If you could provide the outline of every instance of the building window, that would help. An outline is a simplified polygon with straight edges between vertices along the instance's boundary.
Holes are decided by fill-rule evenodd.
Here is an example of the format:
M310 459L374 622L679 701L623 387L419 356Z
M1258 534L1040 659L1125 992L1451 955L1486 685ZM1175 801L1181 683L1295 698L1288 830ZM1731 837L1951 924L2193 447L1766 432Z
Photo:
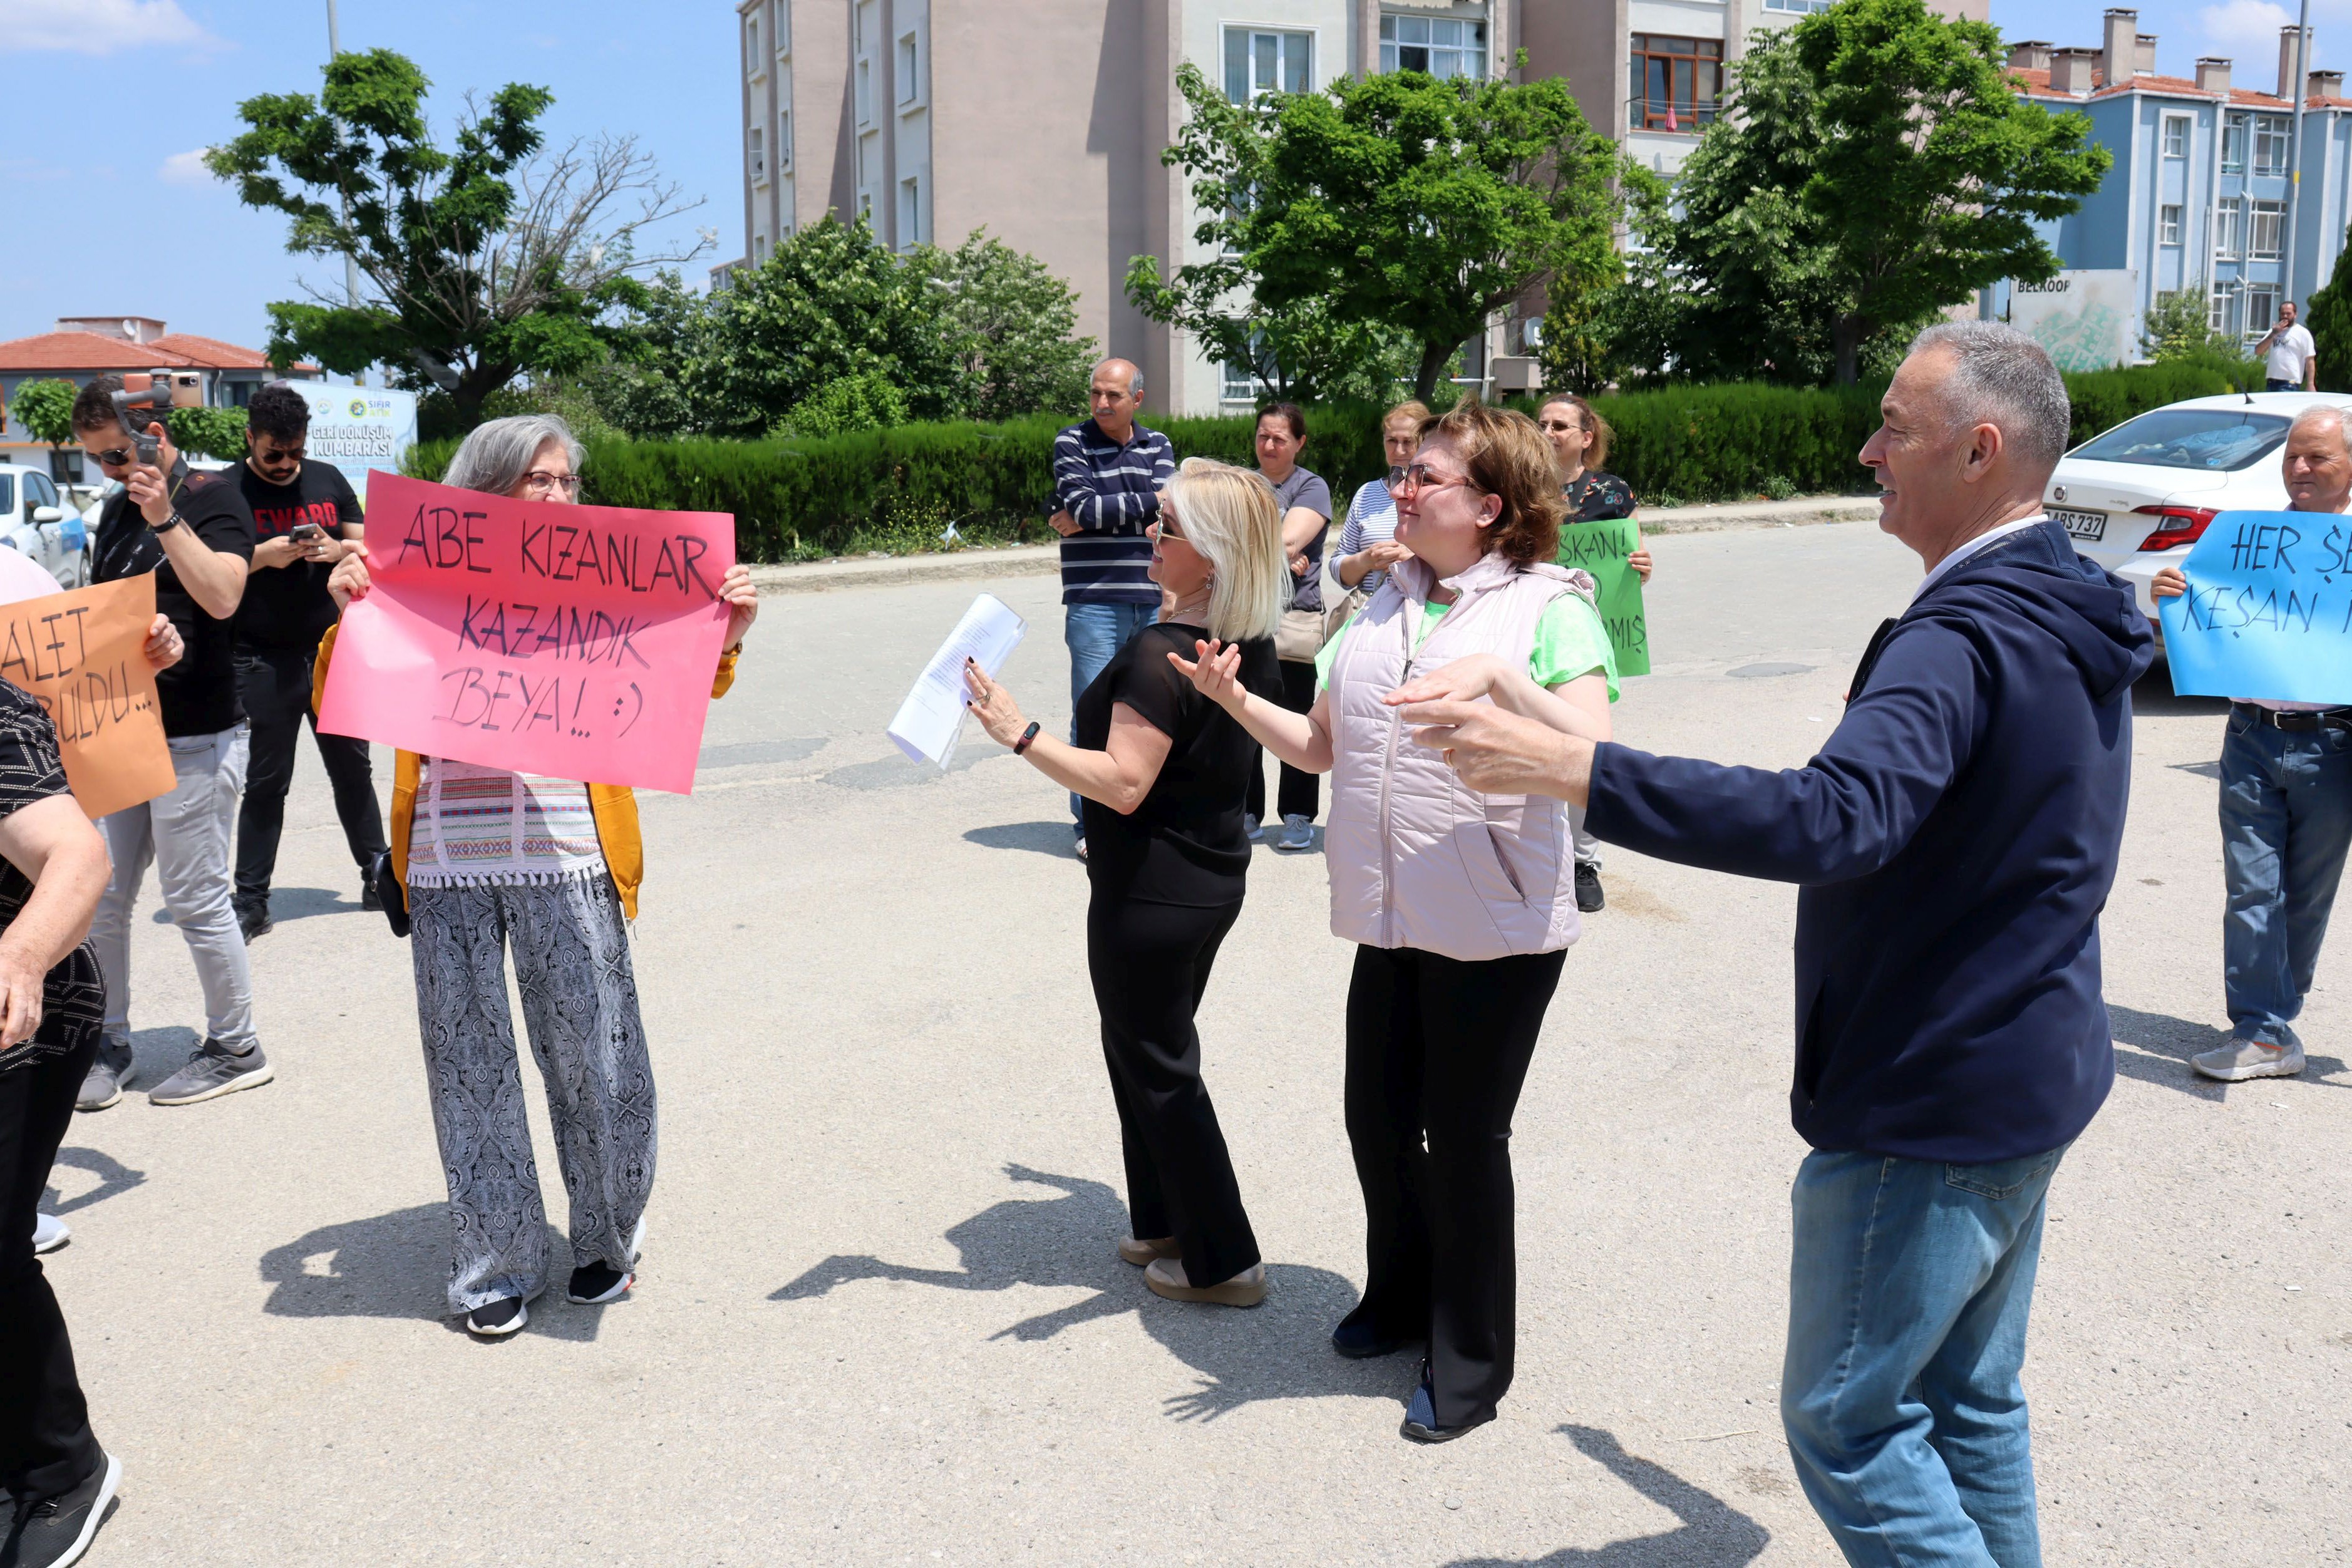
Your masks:
M1696 132L1715 120L1722 73L1722 41L1636 33L1632 37L1628 122L1633 129Z
M754 126L749 132L749 158L751 177L755 184L765 183L767 176L762 130Z
M2263 115L2254 117L2254 172L2256 175L2284 174L2286 168L2290 122L2286 117Z
M898 37L897 47L898 103L902 106L913 105L920 100L917 34L910 31Z
M2177 247L2182 244L2183 205L2177 204L2163 204L2159 209L2160 245Z
M2165 115L2162 124L2162 154L2167 159L2185 159L2188 154L2190 121L2189 117L2180 115Z
M2243 293L2244 310L2242 336L2247 342L2257 341L2274 324L2279 312L2279 287L2273 283L2249 284Z
M2221 172L2242 174L2246 166L2246 152L2249 117L2243 114L2233 114L2227 117L2222 136Z
M2236 331L2234 309L2237 301L2238 283L2234 280L2219 280L2214 283L2210 291L2209 311L2209 331L2225 335Z
M765 235L759 235L754 237L753 257L755 264L764 262L768 256L769 240Z
M2215 216L2214 252L2216 258L2235 258L2240 255L2242 227L2242 207L2239 201L2232 199L2219 204Z
M2252 204L2250 256L2255 259L2276 259L2281 252L2284 202L2257 200Z
M871 61L859 58L855 67L855 108L857 123L862 125L870 122L872 116L871 95Z
M761 65L760 44L759 24L756 17L746 20L746 58L750 69L756 75Z
M1230 100L1243 104L1268 92L1299 93L1308 90L1312 82L1311 58L1312 36L1305 33L1267 31L1235 27L1226 29L1224 37L1225 89Z
M1440 79L1483 79L1486 72L1486 25L1482 21L1383 15L1381 20L1381 69L1384 72L1420 71Z
M84 482L84 452L79 448L52 449L49 458L52 478L60 484L79 486Z
M1221 401L1229 404L1255 404L1261 398L1264 383L1259 373L1272 368L1266 360L1264 333L1253 332L1249 341L1250 351L1256 363L1227 361L1222 365Z
M779 171L789 172L792 167L793 147L791 117L790 110L780 112L776 142L776 158Z
M923 243L926 237L922 228L921 195L919 176L909 176L899 182L898 211L898 243L902 249Z
M1812 14L1825 11L1830 8L1832 0L1764 0L1764 10L1798 14Z
M779 58L789 58L791 47L790 27L790 0L778 0L775 7L776 18L776 53Z

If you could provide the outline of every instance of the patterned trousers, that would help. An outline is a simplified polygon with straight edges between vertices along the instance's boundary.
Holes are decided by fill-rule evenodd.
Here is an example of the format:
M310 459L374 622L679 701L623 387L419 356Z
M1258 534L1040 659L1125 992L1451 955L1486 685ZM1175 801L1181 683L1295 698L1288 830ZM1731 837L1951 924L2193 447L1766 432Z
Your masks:
M656 1098L622 910L610 878L602 873L543 885L418 888L409 890L420 1026L437 1137L447 1183L453 1231L448 1300L454 1315L503 1298L536 1298L547 1285L546 1217L534 1162L506 984L505 952L510 948L529 1037L545 1083L557 1152L568 1197L574 1266L632 1267L635 1232L651 1191L656 1150Z

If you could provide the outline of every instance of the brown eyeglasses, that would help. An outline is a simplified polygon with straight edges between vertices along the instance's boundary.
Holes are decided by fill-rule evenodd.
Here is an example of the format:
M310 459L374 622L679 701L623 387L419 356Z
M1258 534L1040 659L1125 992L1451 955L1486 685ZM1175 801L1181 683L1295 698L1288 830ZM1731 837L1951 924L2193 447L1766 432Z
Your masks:
M533 470L524 474L522 482L531 489L543 491L560 489L566 496L576 496L582 482L582 477L576 474L555 474L541 470Z
M1479 489L1468 477L1447 478L1435 474L1427 465L1417 463L1403 468L1391 487L1393 491L1414 490L1459 487L1474 489Z

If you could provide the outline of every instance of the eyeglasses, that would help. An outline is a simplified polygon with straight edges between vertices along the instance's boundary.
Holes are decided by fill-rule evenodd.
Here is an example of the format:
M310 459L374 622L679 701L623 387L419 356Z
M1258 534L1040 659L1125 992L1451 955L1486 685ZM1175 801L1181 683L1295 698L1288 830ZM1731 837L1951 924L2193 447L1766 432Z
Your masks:
M1542 420L1538 422L1540 428L1549 432L1563 432L1579 431L1582 428L1579 422L1560 420Z
M123 466L131 463L134 455L132 449L117 447L100 451L93 455L101 466Z
M1437 475L1425 464L1414 464L1403 468L1391 486L1392 491L1415 490L1457 487L1474 489L1478 489L1468 477L1448 478Z
M568 498L576 496L583 479L578 474L556 474L542 470L533 470L523 475L522 484L529 489L539 491L549 491L560 489Z

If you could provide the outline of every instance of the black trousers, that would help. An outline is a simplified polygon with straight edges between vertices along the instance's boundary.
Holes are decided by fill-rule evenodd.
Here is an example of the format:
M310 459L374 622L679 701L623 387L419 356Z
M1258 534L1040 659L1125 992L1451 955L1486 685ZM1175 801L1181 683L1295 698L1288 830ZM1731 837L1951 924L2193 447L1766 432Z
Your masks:
M1176 1237L1188 1279L1198 1287L1221 1283L1260 1261L1259 1249L1240 1196L1226 1144L1201 1074L1201 1053L1194 1018L1220 944L1238 917L1241 902L1205 909L1136 901L1097 893L1088 906L1088 969L1100 1012L1104 1048L1121 1128L1132 1232L1139 1240Z
M1276 803L1279 816L1299 815L1314 820L1319 810L1319 776L1280 763ZM1312 709L1316 696L1316 668L1311 662L1283 660L1277 664L1282 681L1282 707L1303 715ZM1244 811L1263 821L1266 820L1263 754L1262 748L1250 767Z
M1437 1422L1449 1427L1487 1418L1511 1383L1514 1366L1516 1287L1513 1184L1508 1148L1511 1121L1544 1016L1562 972L1565 951L1470 963L1414 950L1359 946L1347 1007L1346 1121L1367 1212L1369 1268L1364 1299L1353 1316L1399 1338L1427 1337Z
M384 829L373 786L367 742L355 738L318 732L311 707L311 684L316 648L238 647L236 659L242 699L251 721L250 756L237 832L235 901L239 909L267 909L301 728L307 719L330 779L338 813L355 864L364 872L386 847Z
M12 1496L37 1500L63 1494L87 1479L103 1460L100 1446L92 1434L66 1326L58 1301L32 1248L37 1205L100 1039L93 1028L78 1048L0 1072L0 1483Z

